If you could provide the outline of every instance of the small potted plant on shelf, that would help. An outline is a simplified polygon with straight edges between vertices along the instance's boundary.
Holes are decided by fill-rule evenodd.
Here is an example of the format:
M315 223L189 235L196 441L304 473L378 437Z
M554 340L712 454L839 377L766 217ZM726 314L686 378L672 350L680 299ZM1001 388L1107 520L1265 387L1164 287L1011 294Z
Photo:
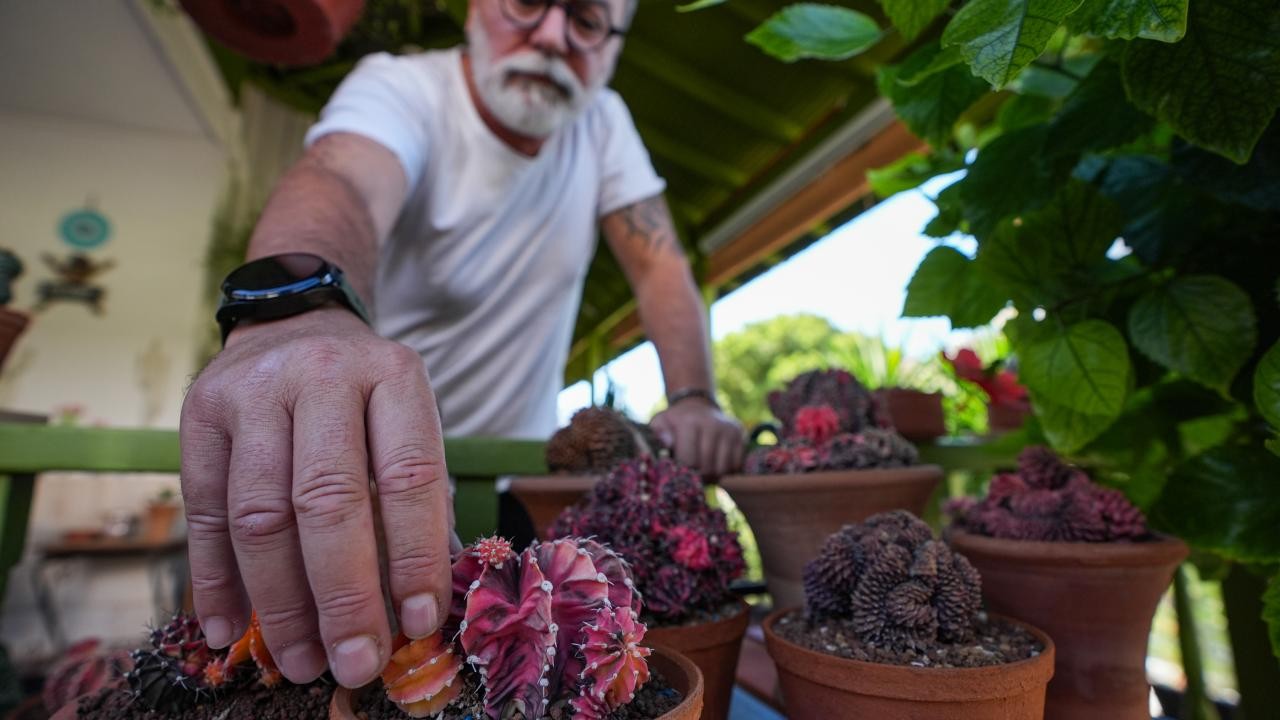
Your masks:
M699 476L671 460L642 459L622 462L576 505L565 510L551 528L550 537L590 536L610 546L627 561L646 604L643 620L648 628L648 637L685 655L701 669L705 685L703 720L722 720L727 716L741 642L749 620L749 606L730 591L730 583L744 572L745 563L736 532L729 529L724 512L709 506Z
M936 465L917 465L917 450L888 424L871 393L848 372L841 370L814 370L795 377L784 389L771 392L767 402L780 424L778 444L754 449L746 458L744 474L722 478L721 483L745 515L759 544L764 573L775 607L795 606L803 601L800 567L817 552L825 538L843 525L891 509L905 509L920 514L943 474Z
M983 577L984 595L990 609L1043 627L1058 643L1057 672L1049 687L1046 717L1052 720L1082 720L1103 717L1119 720L1147 720L1149 690L1144 665L1152 616L1179 563L1189 554L1183 541L1151 532L1142 514L1119 491L1095 485L1082 470L1067 464L1045 447L1029 447L1020 454L1018 472L995 475L985 498L949 501L946 511L955 518L946 536L951 545L970 559Z
M606 407L589 407L576 411L567 426L557 431L547 443L545 454L547 467L552 474L548 476L521 476L512 479L510 489L527 511L538 534L544 537L547 529L563 509L578 501L604 475L617 463L630 459L660 456L666 449L657 436L647 425L635 422L619 411Z
M806 600L803 608L781 608L763 622L767 648L778 667L784 703L789 717L840 720L929 718L939 720L1041 720L1046 686L1053 672L1054 643L1044 632L1020 622L981 612L981 581L972 564L934 537L929 527L909 512L894 510L845 527L830 536L804 570Z
M29 323L29 317L25 314L7 307L12 298L12 282L23 273L23 264L15 254L4 248L0 248L0 370L2 370L7 355Z
M219 718L225 720L247 720L270 717L287 717L302 720L324 718L334 682L327 674L307 685L294 685L283 678L263 640L256 616L245 635L226 650L209 649L196 618L179 612L168 623L150 632L148 645L130 652L129 665L121 680L61 708L53 720L127 720L133 718L149 720L177 720L181 718Z
M148 542L159 543L167 541L173 537L175 524L182 509L177 500L177 493L171 488L164 488L154 497L148 501L142 527L142 538Z
M1031 414L1031 406L1026 387L1019 383L1017 374L1003 360L985 367L975 350L964 348L951 355L943 354L944 359L951 365L958 379L975 383L987 396L988 429L990 433L996 434L1020 429Z
M701 677L694 665L674 651L643 646L646 629L639 619L641 600L625 561L603 544L584 538L566 538L533 545L518 554L504 538L490 536L461 551L453 565L453 599L446 625L429 637L411 641L402 638L377 684L355 692L338 689L330 706L333 719L436 717L448 720L568 719L603 720L625 706L635 720L696 720L701 709Z

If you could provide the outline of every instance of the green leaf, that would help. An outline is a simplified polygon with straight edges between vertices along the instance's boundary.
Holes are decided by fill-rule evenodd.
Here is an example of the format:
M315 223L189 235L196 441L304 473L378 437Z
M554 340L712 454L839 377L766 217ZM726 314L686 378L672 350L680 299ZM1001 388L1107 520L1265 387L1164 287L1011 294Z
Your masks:
M915 64L909 68L904 68L897 76L897 83L909 87L916 85L925 78L947 69L961 64L963 60L957 47L941 48L925 65ZM936 44L921 47L936 47Z
M944 145L950 140L955 122L972 103L987 92L988 87L986 83L972 76L963 65L955 65L922 77L912 86L904 86L897 80L900 75L918 76L942 53L935 43L920 48L899 65L881 67L878 73L878 85L881 93L893 103L895 111L912 132L936 147Z
M1277 659L1280 659L1280 573L1276 573L1271 579L1263 596L1263 618L1267 625L1273 653Z
M1038 125L1004 133L980 150L966 177L958 183L965 217L969 222L973 233L980 238L992 232L1001 220L1028 210L1052 194L1055 185L1052 172L1039 161L1043 154L1048 130L1047 126Z
M1054 114L1058 107L1058 102L1053 98L1037 95L1026 95L1016 94L1001 105L997 117L997 124L1006 132L1043 123L1049 120Z
M961 230L964 221L961 194L961 189L958 183L953 183L945 188L934 198L934 202L938 209L938 214L928 222L922 232L927 236L937 238L945 238Z
M1020 350L1020 377L1038 401L1043 400L1064 411L1071 411L1097 418L1113 419L1122 411L1130 380L1130 362L1126 343L1120 332L1110 323L1100 320L1087 320L1065 327L1054 328Z
M1116 62L1104 61L1097 64L1067 99L1061 111L1051 124L1047 144L1049 150L1057 155L1075 155L1090 151L1103 150L1131 142L1149 131L1154 123L1150 117L1133 106L1126 97L1119 66Z
M1101 414L1085 413L1036 396L1033 401L1033 407L1045 437L1054 448L1064 453L1073 453L1078 451L1103 433L1114 423L1116 416Z
M1074 33L1129 40L1141 38L1166 42L1177 42L1186 33L1188 0L1086 0L1080 8L1067 17L1067 26Z
M1275 428L1280 429L1280 343L1276 343L1266 352L1260 361L1255 372L1254 381L1254 400L1263 418Z
M972 0L954 16L944 31L942 41L944 46L958 45L964 58L975 73L999 88L1009 83L1021 69L1029 64L1043 52L1064 18L1081 4L1081 0Z
M907 288L907 296L902 313L903 317L923 317L945 315L949 317L953 328L974 327L987 324L1006 303L1006 296L974 272L972 261L954 248L942 246L934 249L927 254L914 274Z
M813 58L829 60L843 60L863 52L877 42L880 37L880 29L872 19L866 15L843 7L812 3L799 3L785 7L747 35L745 39L781 61L790 62L803 58Z
M1196 381L1225 393L1236 374L1252 354L1257 338L1256 321L1253 306L1247 294L1235 284L1220 276L1206 275L1185 275L1145 293L1131 308L1128 320L1129 335L1136 347L1151 359Z
M915 188L936 175L952 172L964 168L963 157L952 153L936 152L928 154L912 152L883 167L867 171L866 175L869 184L879 197L885 198L901 192Z
M892 23L908 41L912 40L940 14L949 6L949 0L878 0Z
M1078 294L1099 279L1098 269L1106 260L1106 253L1119 233L1121 225L1120 209L1088 185L1073 179L1045 207L1027 214L1018 222L1006 221L980 242L975 267L992 282L1006 290L1022 309L1030 310L1038 306L1049 306Z
M1126 219L1122 234L1136 256L1149 266L1167 265L1201 243L1204 235L1203 200L1175 174L1165 162L1154 157L1125 155L1102 161L1098 166L1097 177L1101 192L1120 206Z
M728 0L697 0L683 5L676 6L676 11L682 13L692 12L719 5L724 4Z
M1280 557L1280 489L1280 459L1259 447L1249 446L1220 447L1190 459L1175 469L1150 514L1152 524L1182 538L1198 548L1216 551L1231 559L1246 562L1276 562Z
M1280 4L1272 0L1212 0L1193 3L1186 36L1182 41L1172 44L1141 40L1130 43L1123 56L1123 75L1127 92L1134 105L1172 127L1180 135L1195 144L1218 153L1240 164L1248 161L1254 147L1280 104Z

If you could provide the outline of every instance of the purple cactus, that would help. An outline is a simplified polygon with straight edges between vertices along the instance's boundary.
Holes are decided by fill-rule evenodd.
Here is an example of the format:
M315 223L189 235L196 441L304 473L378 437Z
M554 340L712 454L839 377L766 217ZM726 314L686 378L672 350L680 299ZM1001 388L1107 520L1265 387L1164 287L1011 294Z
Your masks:
M728 529L725 513L708 505L699 476L670 460L640 460L621 462L584 500L564 511L551 528L552 537L592 536L609 545L630 563L638 587L644 594L646 612L665 621L678 621L698 611L713 611L730 600L729 583L746 569L736 533Z
M949 502L945 508L957 527L976 534L1015 540L1059 542L1094 542L1139 541L1151 537L1143 516L1119 491L1095 485L1083 471L1067 464L1046 448L1037 446L1025 449L1019 456L1019 470L1015 473L998 474L991 481L987 496L979 501L966 498Z
M894 511L875 515L861 523L847 525L829 537L818 554L804 569L806 612L811 623L837 618L851 621L857 637L866 644L894 649L925 649L937 644L964 641L973 635L975 617L981 605L980 578L969 562L942 542L934 539L929 527L907 511Z
M873 395L849 372L839 369L807 371L790 380L783 389L769 392L768 404L775 417L782 423L784 437L790 437L796 434L807 419L812 419L811 410L808 418L803 410L817 406L827 406L836 416L840 432L856 432L867 428L886 427L888 423Z
M41 694L44 706L50 712L55 712L81 695L93 692L105 687L113 687L120 684L131 663L129 653L122 651L109 651L102 649L100 639L90 638L76 643L69 647L48 672Z
M207 676L208 669L221 664L223 654L212 650L208 647L198 621L194 616L178 613L166 624L152 631L149 638L151 647L132 651L131 656L133 667L125 676L132 690L142 703L155 710L172 713L181 712L204 700L211 699L217 687L209 682Z
M615 552L591 539L568 538L537 544L518 554L502 538L487 538L464 550L453 563L455 601L446 628L433 636L408 643L394 654L384 676L390 698L416 717L435 714L458 694L457 674L464 671L460 658L481 677L485 711L491 718L542 718L552 706L603 706L605 714L629 700L638 684L627 685L618 675L621 662L634 679L648 676L642 658L649 653L638 646L645 628L634 620L641 605L626 563ZM618 661L602 664L595 655L602 631L616 634ZM453 643L443 640L452 628L458 632ZM629 692L619 692L620 681Z

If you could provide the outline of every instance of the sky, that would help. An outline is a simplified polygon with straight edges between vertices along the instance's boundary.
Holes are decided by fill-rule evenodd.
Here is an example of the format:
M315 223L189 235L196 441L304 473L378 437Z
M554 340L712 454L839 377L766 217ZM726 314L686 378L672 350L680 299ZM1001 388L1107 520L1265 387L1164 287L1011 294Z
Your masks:
M900 318L907 284L922 258L940 242L919 232L937 212L930 198L959 177L955 174L933 179L920 188L895 195L839 227L809 247L717 301L711 308L711 333L714 341L749 324L781 315L809 313L824 317L841 330L881 336L891 345L902 345L910 356L921 357L965 343L972 331L952 331L947 318ZM663 396L664 390L656 350L647 342L620 356L596 374L598 393L603 394L607 376L613 380L621 405L633 416L644 421ZM565 388L559 395L560 425L565 425L574 411L591 403L590 385L584 381ZM960 237L945 241L968 254L973 251Z

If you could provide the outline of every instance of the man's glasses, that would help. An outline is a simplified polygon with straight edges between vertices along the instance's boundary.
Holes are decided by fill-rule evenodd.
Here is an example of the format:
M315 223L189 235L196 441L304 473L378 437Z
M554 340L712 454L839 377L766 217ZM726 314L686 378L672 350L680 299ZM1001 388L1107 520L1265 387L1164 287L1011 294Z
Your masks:
M532 30L541 24L552 6L562 6L566 14L565 34L566 43L577 52L587 52L597 48L613 35L624 35L626 31L615 27L610 22L608 5L600 0L500 0L501 10L506 19L522 30Z

